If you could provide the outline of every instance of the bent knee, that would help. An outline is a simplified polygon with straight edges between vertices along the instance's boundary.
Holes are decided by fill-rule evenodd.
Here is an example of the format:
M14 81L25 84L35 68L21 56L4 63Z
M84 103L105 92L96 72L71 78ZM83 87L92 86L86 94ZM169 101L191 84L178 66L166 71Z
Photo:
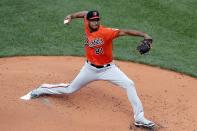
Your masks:
M130 88L134 88L134 82L133 81L129 79L130 80L126 80L124 83L123 87L126 89Z
M134 86L135 85L134 81L130 80L129 79L130 84Z

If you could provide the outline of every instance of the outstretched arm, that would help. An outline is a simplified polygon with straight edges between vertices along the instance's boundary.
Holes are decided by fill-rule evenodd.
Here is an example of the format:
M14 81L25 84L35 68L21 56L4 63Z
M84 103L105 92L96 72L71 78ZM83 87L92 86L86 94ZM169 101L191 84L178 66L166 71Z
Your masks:
M135 30L126 30L120 29L120 31L118 35L118 37L121 36L129 36L127 35L131 36L135 36L144 37L144 39L152 39L149 35L143 32Z
M68 24L70 23L72 19L79 18L84 18L84 16L89 12L87 11L81 11L79 12L74 13L67 15L64 19L64 21L67 21L63 23Z

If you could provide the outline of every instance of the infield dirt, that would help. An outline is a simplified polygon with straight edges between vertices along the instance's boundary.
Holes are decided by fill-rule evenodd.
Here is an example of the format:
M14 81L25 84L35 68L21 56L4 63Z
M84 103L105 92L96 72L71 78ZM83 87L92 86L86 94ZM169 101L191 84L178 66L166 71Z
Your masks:
M68 95L45 96L40 98L28 101L19 100L19 98L38 86L43 83L56 83L69 82L73 80L79 72L84 63L85 58L81 57L54 57L39 56L35 57L22 57L0 58L0 87L1 91L0 100L0 130L5 131L142 131L146 129L136 128L133 124L134 121L133 114L130 103L128 101L125 91L120 88L105 81L98 81L91 83L75 93ZM127 62L115 61L116 65L131 79L135 82L136 88L139 96L143 104L145 112L145 116L155 122L158 126L153 130L170 131L196 131L197 129L197 79L178 73L135 63Z

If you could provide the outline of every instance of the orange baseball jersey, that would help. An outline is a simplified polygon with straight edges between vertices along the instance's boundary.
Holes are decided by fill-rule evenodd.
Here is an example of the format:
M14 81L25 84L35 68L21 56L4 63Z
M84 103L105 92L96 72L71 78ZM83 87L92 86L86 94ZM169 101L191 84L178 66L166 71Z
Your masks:
M85 51L87 60L96 65L103 65L112 62L113 58L113 54L112 53L113 47L112 43L113 39L115 39L118 35L119 31L118 29L108 28L105 27L101 25L100 26L98 30L98 31L90 33L88 25L88 22L85 16L84 18L84 22L86 37Z

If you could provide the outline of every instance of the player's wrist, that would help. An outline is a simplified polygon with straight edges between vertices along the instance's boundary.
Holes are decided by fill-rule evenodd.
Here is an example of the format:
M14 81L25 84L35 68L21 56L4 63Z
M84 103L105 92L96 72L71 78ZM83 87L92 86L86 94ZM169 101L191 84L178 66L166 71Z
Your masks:
M144 34L144 39L152 39L152 37L147 34Z
M67 18L72 19L72 14L68 14L70 15L67 15Z

